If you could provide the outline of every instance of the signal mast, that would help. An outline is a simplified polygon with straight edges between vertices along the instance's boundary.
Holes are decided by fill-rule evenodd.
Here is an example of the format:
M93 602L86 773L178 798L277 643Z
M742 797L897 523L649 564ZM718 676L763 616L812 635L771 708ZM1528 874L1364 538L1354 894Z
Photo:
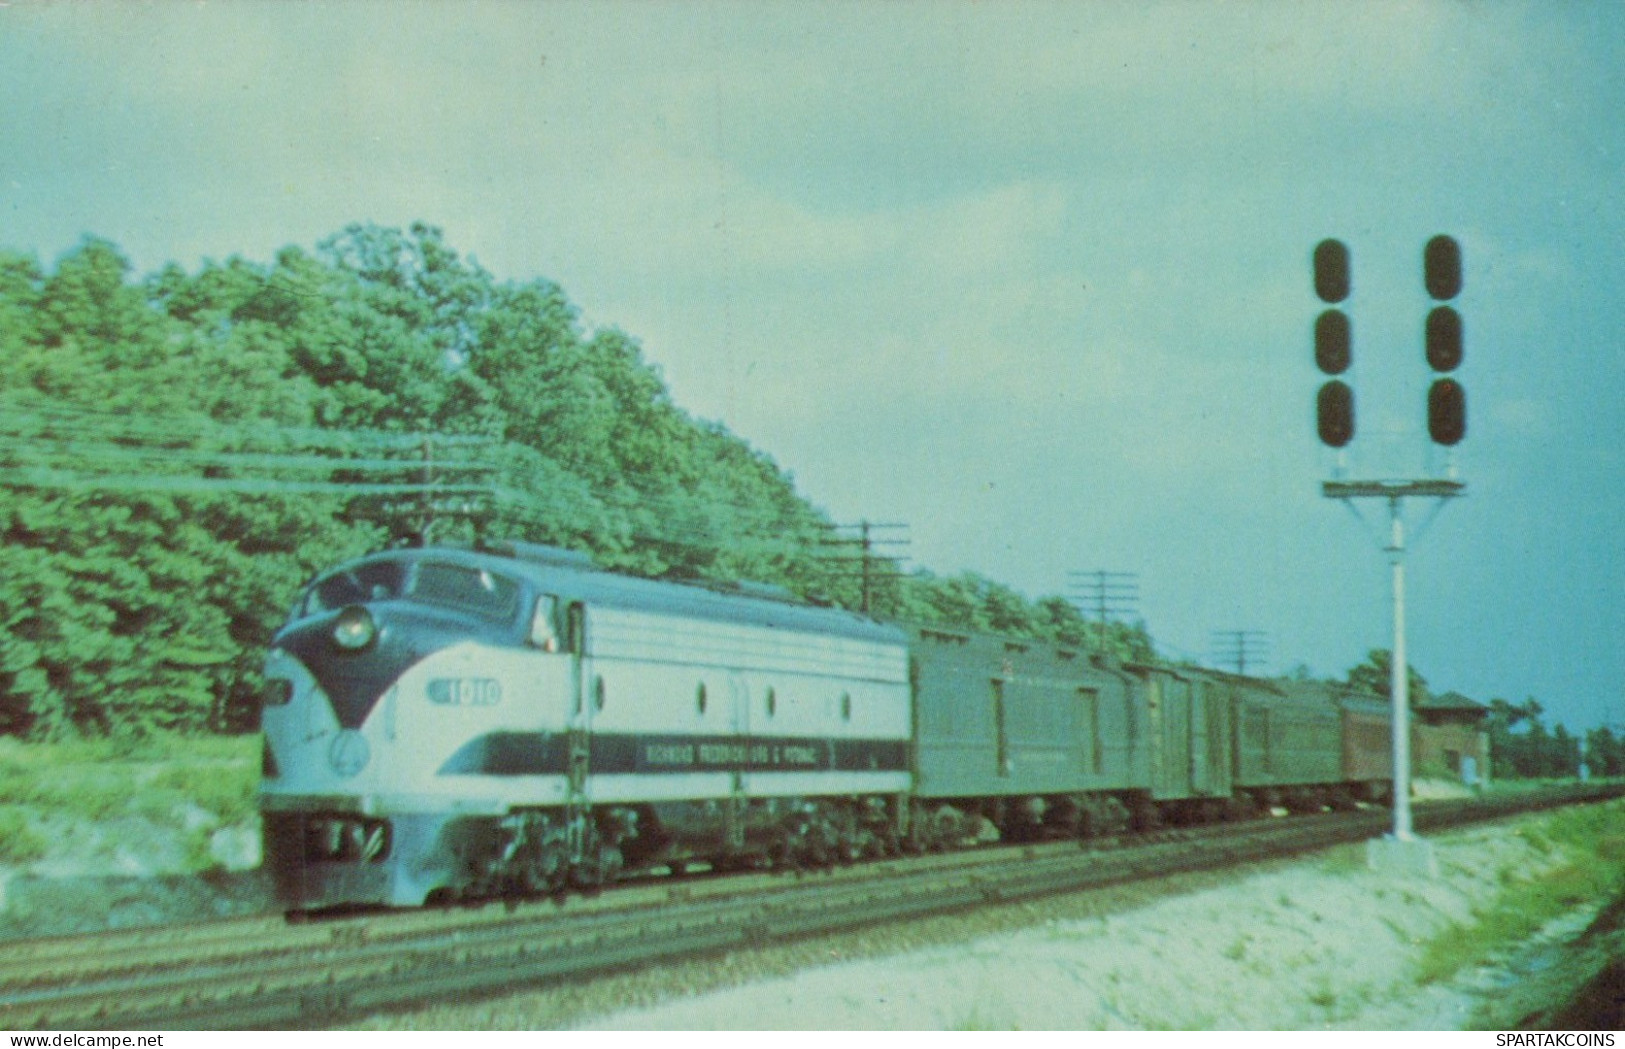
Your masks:
M1316 430L1321 442L1339 452L1337 480L1323 482L1323 496L1342 501L1359 517L1355 499L1385 499L1390 517L1389 541L1384 549L1390 563L1393 606L1393 637L1390 688L1392 702L1393 828L1390 836L1371 841L1368 853L1371 865L1436 875L1437 865L1431 846L1414 835L1410 796L1411 771L1408 666L1406 647L1404 557L1406 546L1404 500L1408 497L1445 501L1465 495L1465 484L1455 477L1454 462L1448 464L1445 478L1345 480L1343 451L1356 435L1354 389L1342 378L1352 363L1352 323L1340 305L1349 297L1352 282L1348 247L1340 240L1326 239L1313 252L1314 289L1318 298L1329 306L1317 317L1314 327L1314 359L1319 370L1328 377L1316 395ZM1436 444L1453 449L1466 435L1465 389L1451 375L1464 358L1462 317L1450 303L1461 292L1461 250L1455 238L1441 234L1428 241L1423 252L1423 285L1435 304L1427 315L1423 328L1424 357L1434 376L1427 395L1426 418L1429 437Z

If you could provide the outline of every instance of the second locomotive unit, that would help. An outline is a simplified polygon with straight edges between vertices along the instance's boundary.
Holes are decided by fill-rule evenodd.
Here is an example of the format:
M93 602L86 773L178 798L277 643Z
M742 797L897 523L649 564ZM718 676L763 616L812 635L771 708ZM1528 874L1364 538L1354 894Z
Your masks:
M777 864L801 866L975 840L1085 835L1174 820L1221 818L1264 806L1313 807L1383 799L1391 778L1380 705L1321 684L1291 686L1183 668L1113 663L1058 645L887 623L799 602L769 587L718 589L632 578L597 570L582 556L516 542L488 549L408 548L373 554L325 573L306 588L267 657L262 804L268 865L284 904L296 909L357 905L415 906L435 901L591 888L630 868Z

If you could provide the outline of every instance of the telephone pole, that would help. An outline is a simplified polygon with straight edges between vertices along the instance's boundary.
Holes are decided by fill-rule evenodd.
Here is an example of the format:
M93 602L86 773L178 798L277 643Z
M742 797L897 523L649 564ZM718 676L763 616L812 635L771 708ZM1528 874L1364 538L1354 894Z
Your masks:
M1136 573L1096 569L1092 571L1070 571L1068 577L1075 606L1087 616L1090 611L1094 611L1098 632L1097 651L1105 652L1106 647L1106 628L1108 617L1132 614L1136 609L1138 598L1138 578Z
M1255 667L1262 663L1268 647L1268 636L1264 631L1239 629L1213 632L1214 661L1235 667L1237 675L1246 675L1250 661Z
M858 548L858 565L856 573L860 581L860 611L867 615L872 613L876 586L881 579L895 579L901 574L898 562L904 558L899 555L877 553L877 548L896 548L909 546L910 540L905 536L881 534L908 529L907 523L885 522L873 522L866 519L854 524L833 526L837 532L856 532L856 535L838 535L825 540L826 545ZM846 555L837 555L836 560L844 562L850 560ZM836 574L849 576L854 573L847 571Z

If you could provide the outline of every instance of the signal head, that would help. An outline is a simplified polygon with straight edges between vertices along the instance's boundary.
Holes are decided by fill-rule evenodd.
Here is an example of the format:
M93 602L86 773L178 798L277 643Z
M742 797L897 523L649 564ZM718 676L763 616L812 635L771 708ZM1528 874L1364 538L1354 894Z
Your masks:
M1439 306L1431 310L1426 318L1425 337L1425 353L1428 364L1435 372L1450 372L1461 365L1464 351L1462 317L1456 310L1448 306Z
M1464 438L1466 430L1465 390L1456 380L1445 378L1435 381L1429 389L1427 401L1428 428L1431 439L1441 445L1454 446Z
M1424 284L1430 296L1436 300L1448 300L1458 295L1462 287L1461 254L1459 244L1452 237L1440 234L1428 241L1424 249Z
M1351 361L1351 326L1348 316L1341 311L1333 309L1322 312L1316 320L1314 332L1314 350L1316 366L1326 375L1340 375L1349 368Z
M1325 303L1338 303L1347 298L1350 291L1350 265L1348 249L1344 243L1335 239L1325 239L1314 248L1313 259L1314 285L1317 296Z
M1317 430L1320 440L1329 447L1342 448L1352 440L1355 433L1353 391L1347 384L1339 380L1332 380L1322 385L1317 396Z

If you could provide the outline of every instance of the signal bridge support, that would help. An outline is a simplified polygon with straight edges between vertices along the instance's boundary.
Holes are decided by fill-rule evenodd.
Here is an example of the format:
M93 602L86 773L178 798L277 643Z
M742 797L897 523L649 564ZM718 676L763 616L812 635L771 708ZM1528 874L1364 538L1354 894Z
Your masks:
M1353 509L1352 500L1362 498L1384 499L1388 502L1390 517L1390 540L1385 549L1391 565L1393 604L1393 644L1390 658L1392 711L1393 825L1391 835L1368 842L1368 864L1376 870L1432 877L1437 875L1437 859L1431 844L1414 835L1411 805L1410 711L1406 644L1404 558L1406 540L1402 500L1411 497L1444 500L1465 495L1465 483L1453 480L1383 480L1379 481L1325 481L1322 493L1328 498L1341 499Z

